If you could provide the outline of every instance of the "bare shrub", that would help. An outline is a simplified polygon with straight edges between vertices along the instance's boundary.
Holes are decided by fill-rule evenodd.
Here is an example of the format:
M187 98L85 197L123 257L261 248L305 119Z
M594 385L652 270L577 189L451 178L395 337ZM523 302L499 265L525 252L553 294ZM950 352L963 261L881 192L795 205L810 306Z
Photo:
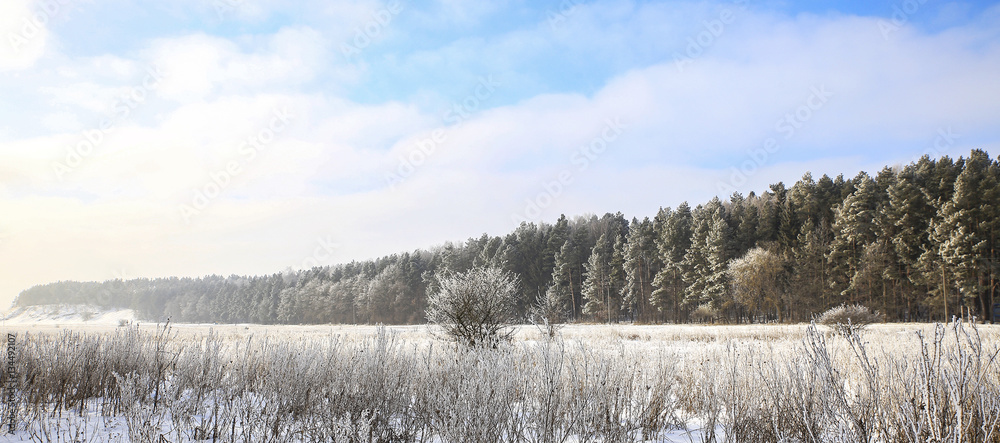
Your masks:
M549 338L554 338L563 325L566 311L565 303L560 300L556 294L550 291L543 293L539 293L534 304L530 308L529 320L537 327Z
M428 296L427 317L429 321L442 327L446 335L469 346L495 346L498 342L508 340L512 333L511 325L514 320L514 307L519 285L516 276L497 267L475 268L465 272L445 274L438 279L438 290Z
M694 309L691 313L690 316L693 321L699 323L714 322L714 320L718 318L718 311L709 304L701 304Z
M863 330L867 325L881 321L881 314L877 311L873 312L865 306L858 304L849 305L845 304L841 304L824 312L816 318L816 323L834 327L841 333L846 334Z

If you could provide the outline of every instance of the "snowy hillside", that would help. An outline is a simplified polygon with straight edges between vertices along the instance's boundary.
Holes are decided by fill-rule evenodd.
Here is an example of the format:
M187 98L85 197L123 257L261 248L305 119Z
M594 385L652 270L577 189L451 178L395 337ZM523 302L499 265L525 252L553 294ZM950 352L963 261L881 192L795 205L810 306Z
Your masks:
M73 305L59 304L57 305L43 305L14 308L3 314L3 320L8 324L71 324L75 323L88 324L100 324L117 325L123 321L134 322L136 318L135 312L130 309L113 310L89 305Z

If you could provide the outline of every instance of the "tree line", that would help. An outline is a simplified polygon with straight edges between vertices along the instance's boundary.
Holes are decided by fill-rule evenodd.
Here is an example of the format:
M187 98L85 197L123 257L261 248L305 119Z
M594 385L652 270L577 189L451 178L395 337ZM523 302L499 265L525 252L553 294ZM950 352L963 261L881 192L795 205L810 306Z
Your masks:
M560 218L554 223L524 223L505 236L489 236L368 260L262 276L219 276L50 283L29 288L18 296L15 306L61 303L82 303L115 308L131 308L147 319L189 322L245 322L271 324L362 323L408 324L426 322L427 295L437 288L439 274L488 266L501 268L516 276L521 284L514 304L517 317L529 322L537 306L546 306L557 321L626 322L798 322L843 303L864 305L883 314L888 321L942 320L957 315L973 315L990 320L998 286L998 233L1000 226L1000 163L979 149L966 157L933 159L927 156L904 166L883 168L875 177L863 172L852 178L805 175L791 187L779 182L762 193L715 198L703 204L661 208L653 218L627 220L621 213Z

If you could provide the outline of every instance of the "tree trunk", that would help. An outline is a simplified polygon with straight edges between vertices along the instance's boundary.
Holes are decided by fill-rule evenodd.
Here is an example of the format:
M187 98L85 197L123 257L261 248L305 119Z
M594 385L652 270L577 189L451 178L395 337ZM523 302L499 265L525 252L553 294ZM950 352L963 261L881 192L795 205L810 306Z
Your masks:
M941 268L942 274L942 298L944 305L944 323L947 324L948 322L948 311L947 288L947 282L945 270L945 265L943 261L942 262Z
M569 272L569 282L571 294L572 318L575 322L576 318L576 308L575 297L576 299L573 283L572 267L570 265Z

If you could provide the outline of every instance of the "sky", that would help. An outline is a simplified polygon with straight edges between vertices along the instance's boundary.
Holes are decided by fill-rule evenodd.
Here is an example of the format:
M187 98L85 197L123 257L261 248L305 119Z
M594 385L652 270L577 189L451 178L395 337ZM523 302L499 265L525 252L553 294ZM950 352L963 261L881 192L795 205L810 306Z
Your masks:
M22 289L59 280L101 281L118 278L264 274L371 258L489 234L505 235L523 221L553 223L558 217L621 211L627 218L653 216L658 208L765 190L773 182L793 183L805 173L852 176L910 162L923 155L959 157L976 148L1000 155L1000 6L989 2L895 1L506 1L181 0L162 2L119 0L4 0L0 5L0 307L8 306Z

